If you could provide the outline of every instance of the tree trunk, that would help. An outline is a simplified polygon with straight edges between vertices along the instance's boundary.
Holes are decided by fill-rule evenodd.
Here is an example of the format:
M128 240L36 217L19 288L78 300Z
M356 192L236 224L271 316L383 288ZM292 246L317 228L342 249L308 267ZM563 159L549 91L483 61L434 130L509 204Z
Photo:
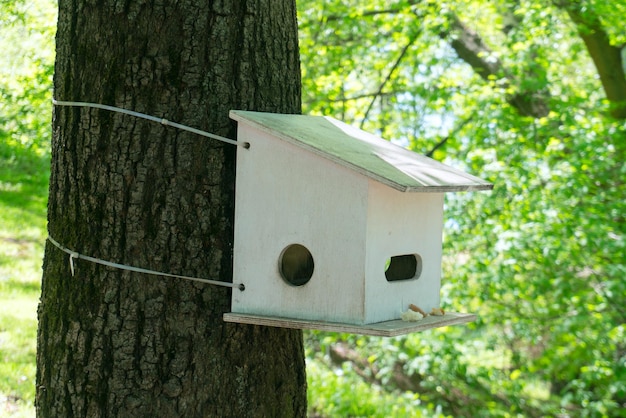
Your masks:
M501 61L495 57L493 53L478 34L470 29L454 14L450 14L450 29L439 34L444 38L450 38L450 44L460 58L472 67L475 72L482 78L487 81L494 77L505 80L504 86L520 85L522 80L516 80L504 67ZM549 93L545 87L531 89L524 89L512 94L507 95L506 100L522 116L529 116L535 118L541 118L549 115L549 107L547 101ZM528 70L526 76L530 78L542 78ZM544 80L540 80L539 84L543 84Z
M67 255L49 243L46 250L39 317L37 372L37 414L42 417L191 417L304 416L306 412L306 383L301 331L223 323L221 315L229 310L231 289L189 281L135 273L76 259L74 276ZM291 113L300 113L300 78L295 1L252 0L231 2L187 0L152 2L136 0L60 0L54 87L57 100L93 102L131 109L233 138L237 127L228 117L229 108ZM234 207L235 146L212 140L145 120L108 111L74 107L56 107L54 115L48 226L50 236L66 247L84 255L173 274L231 281Z
M621 51L624 46L612 45L608 34L601 24L600 17L596 15L592 8L584 7L580 2L562 1L554 1L557 6L566 10L572 21L577 27L579 35L584 43L596 68L606 96L612 105L611 114L614 118L622 120L626 119L626 73Z

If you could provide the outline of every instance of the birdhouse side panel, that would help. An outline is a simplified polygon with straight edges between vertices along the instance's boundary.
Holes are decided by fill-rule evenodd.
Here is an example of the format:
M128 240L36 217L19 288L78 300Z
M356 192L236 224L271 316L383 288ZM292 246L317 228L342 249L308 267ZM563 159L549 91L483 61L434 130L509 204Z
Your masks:
M398 319L403 311L407 310L409 304L414 304L427 311L439 306L440 298L443 210L444 193L403 193L385 186L375 181L370 181L370 195L368 207L368 218L366 284L366 322L370 323Z
M234 254L234 280L245 284L245 291L233 290L232 312L335 322L364 323L364 272L367 199L367 179L347 169L271 135L240 123L238 139L250 143L250 150L238 150L236 188ZM300 246L310 253L311 260L306 260L306 253ZM290 283L285 276L295 278Z

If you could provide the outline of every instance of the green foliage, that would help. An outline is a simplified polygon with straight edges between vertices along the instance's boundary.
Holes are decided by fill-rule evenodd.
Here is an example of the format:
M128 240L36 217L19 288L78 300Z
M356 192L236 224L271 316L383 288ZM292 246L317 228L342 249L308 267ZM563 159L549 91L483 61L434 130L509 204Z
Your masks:
M55 10L56 5L52 1L40 0L34 2L14 1L4 2L0 8L0 46L3 51L3 58L0 62L0 416L27 417L34 416L37 317L36 312L46 226L46 209L49 161L52 73L53 69Z
M342 367L332 368L327 367L327 361L310 359L307 365L308 380L318 383L310 386L307 394L310 414L314 416L371 417L443 417L440 413L430 411L423 406L419 394L407 392L401 393L384 391L381 387L371 385L358 378L347 364Z
M29 149L39 154L48 152L50 140L50 125L53 64L56 5L50 1L41 0L33 2L12 1L2 5L2 20L0 20L0 44L3 49L3 59L0 63L0 144L4 144L0 150L2 159L16 159L16 155L6 155L10 150Z
M45 226L45 215L49 169L51 98L53 59L54 4L44 1L26 4L17 1L6 4L7 12L0 23L2 34L0 44L3 50L8 51L7 60L3 60L0 65L0 201L1 206L0 221L4 240L11 238L14 242L40 240Z
M355 370L359 367L349 362L333 361L332 346L339 342L344 342L349 346L359 346L364 349L365 340L348 335L337 335L312 331L306 333L307 361L308 390L309 411L314 416L384 417L443 417L441 405L436 404L437 400L426 395L394 388L382 381L378 381L371 371ZM388 340L372 339L384 345L375 348L397 351L396 344L383 344ZM377 355L373 355L363 360L370 365L378 360ZM358 376L364 374L368 376L363 379Z
M609 108L592 61L566 11L554 3L531 0L467 1L458 2L404 1L383 2L303 1L299 3L305 112L333 115L424 153L435 150L433 157L494 182L494 192L447 195L442 302L449 309L479 313L479 320L470 326L446 329L395 339L352 337L348 341L363 358L373 358L378 373L374 380L388 383L388 390L399 386L393 377L399 368L418 383L411 386L422 398L429 397L446 415L471 416L625 416L626 343L623 335L626 318L626 229L624 189L626 178L626 124L607 115ZM597 13L614 46L622 44L626 3L600 0L570 4L586 13ZM473 62L452 46L463 35L453 19L460 21L485 45ZM488 78L479 76L477 60L487 55L495 70ZM522 111L528 103L545 108L534 116ZM326 336L326 350L343 342L341 337Z

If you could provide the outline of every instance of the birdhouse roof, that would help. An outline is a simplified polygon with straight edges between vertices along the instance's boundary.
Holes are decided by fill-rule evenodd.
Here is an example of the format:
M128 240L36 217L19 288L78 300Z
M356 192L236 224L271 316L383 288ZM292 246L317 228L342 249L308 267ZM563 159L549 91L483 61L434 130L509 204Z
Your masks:
M439 192L485 190L491 189L493 185L479 178L421 155L330 117L280 114L231 110L230 117L235 120L249 125L287 142L295 145L377 181L403 192Z

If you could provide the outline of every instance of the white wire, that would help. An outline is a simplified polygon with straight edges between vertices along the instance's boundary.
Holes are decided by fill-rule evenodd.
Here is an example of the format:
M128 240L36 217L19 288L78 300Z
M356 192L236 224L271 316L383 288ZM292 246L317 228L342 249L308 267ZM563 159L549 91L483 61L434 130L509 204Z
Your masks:
M247 142L237 141L204 131L164 119L133 111L117 107L94 103L83 102L63 101L57 100L53 98L52 103L58 106L64 106L83 107L96 108L129 115L145 119L162 124L162 125L169 126L197 134L206 137L218 140L229 144L241 146L247 149L251 145Z
M65 247L49 236L46 238L57 248L70 255L69 259L72 275L74 275L74 268L73 259L80 259L107 266L119 269L141 273L181 279L199 282L214 285L234 288L238 288L241 292L246 289L243 283L238 284L213 280L177 275L125 265L104 260L80 254Z
M247 149L251 145L247 142L237 141L204 131L164 119L141 113L117 107L101 104L84 102L62 101L53 98L52 103L57 106L63 106L86 107L100 109L129 115L141 118L183 130L234 145L241 146ZM66 253L70 255L69 259L72 275L74 275L74 268L73 259L80 259L107 266L140 273L176 278L204 283L213 285L236 288L242 291L246 289L243 284L237 284L213 280L171 274L125 265L104 260L80 254L65 247L48 235L48 240L55 246Z

